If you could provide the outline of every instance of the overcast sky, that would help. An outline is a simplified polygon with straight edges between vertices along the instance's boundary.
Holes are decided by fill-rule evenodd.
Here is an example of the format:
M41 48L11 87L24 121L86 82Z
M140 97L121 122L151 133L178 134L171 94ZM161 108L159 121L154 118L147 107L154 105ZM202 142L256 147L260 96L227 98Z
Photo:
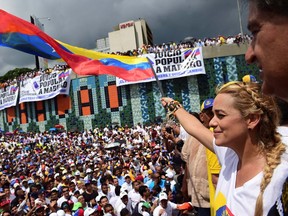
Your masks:
M95 40L108 36L108 32L111 32L115 26L122 22L142 18L146 20L152 31L154 39L154 43L158 44L172 41L179 42L186 37L191 36L197 38L214 37L220 35L235 35L240 33L240 29L237 5L237 0L0 0L0 8L12 14L30 22L30 15L36 15L44 25L45 32L52 37L69 44L89 49L95 48ZM8 48L0 47L0 75L4 74L8 71L17 67L19 68L26 67L35 68L33 56ZM247 8L239 0L244 33L247 33L246 26Z

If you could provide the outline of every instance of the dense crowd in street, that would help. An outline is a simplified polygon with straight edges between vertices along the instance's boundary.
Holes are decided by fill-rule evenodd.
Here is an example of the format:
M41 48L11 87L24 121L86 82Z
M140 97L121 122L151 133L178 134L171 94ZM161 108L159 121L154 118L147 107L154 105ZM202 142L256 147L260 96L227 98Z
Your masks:
M287 92L288 72L287 55L288 5L287 1L271 0L267 1L257 0L248 0L248 28L253 37L245 56L247 64L256 63L261 71L262 84L256 82L251 79L226 83L217 89L215 99L206 99L202 104L200 115L190 113L184 109L180 102L168 97L161 98L162 105L173 118L178 120L180 124L168 123L147 127L137 126L133 128L123 127L97 129L80 133L62 132L57 134L43 133L19 133L1 136L0 211L2 215L119 215L148 215L159 216L193 214L192 210L197 206L187 201L184 193L181 192L181 176L188 174L187 178L182 178L191 181L190 192L200 199L193 200L201 204L205 201L201 193L215 188L207 206L198 205L197 215L246 215L263 216L288 215L288 133ZM187 162L185 172L177 151L184 152L185 143L188 151L185 162L191 159L196 163L201 160L204 165L200 166ZM209 151L215 155L221 167L217 174L213 168ZM170 132L171 128L178 136L173 138ZM203 173L203 178L198 178L199 173ZM205 190L196 191L197 187ZM182 136L185 130L187 137ZM195 151L190 151L196 147Z
M0 191L0 212L4 215L95 215L137 215L136 212L152 214L156 211L164 211L159 207L161 200L169 206L168 215L177 215L181 209L189 210L191 206L182 198L181 189L183 173L181 160L173 151L168 153L162 142L161 125L154 125L144 127L139 124L132 128L115 126L113 127L97 128L80 133L63 131L59 132L28 133L18 132L1 135Z
M178 151L168 150L163 142L162 126L156 124L145 128L139 124L133 128L123 127L108 127L81 132L70 132L64 131L57 133L46 132L38 133L18 131L14 133L1 134L1 159L0 170L1 174L0 187L0 210L3 215L89 215L95 214L100 215L136 215L140 213L144 215L159 215L159 211L163 213L163 205L167 205L165 212L169 215L185 214L191 207L189 200L181 191L184 172L183 162ZM136 56L144 54L203 46L217 46L227 44L237 44L250 42L251 38L247 35L228 36L219 36L215 38L207 38L203 40L193 38L177 44L173 42L154 46L144 45L136 50L115 54L122 55ZM56 65L52 68L29 72L2 84L2 88L17 83L44 73L49 73L54 70L66 70L68 65Z

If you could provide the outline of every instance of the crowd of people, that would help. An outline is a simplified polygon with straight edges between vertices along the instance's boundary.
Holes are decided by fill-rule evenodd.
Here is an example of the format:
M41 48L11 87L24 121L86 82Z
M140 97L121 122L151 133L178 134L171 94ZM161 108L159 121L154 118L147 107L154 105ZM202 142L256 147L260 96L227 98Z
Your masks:
M127 215L147 214L159 215L159 211L172 215L191 210L191 205L184 199L181 193L181 187L183 175L182 161L173 151L168 152L162 142L162 126L157 124L144 127L139 124L132 128L117 126L113 127L98 128L80 133L76 132L72 133L64 131L57 133L46 132L40 133L16 133L1 136L0 197L0 210L3 215Z
M144 46L137 48L139 49L130 50L126 52L119 52L113 53L120 55L137 56L145 54L162 52L186 49L197 47L201 47L216 46L236 44L238 45L243 44L248 44L251 42L252 38L250 35L246 34L242 35L243 34L237 34L239 35L231 36L227 36L220 35L216 37L210 38L199 39L190 37L183 41L179 43L172 42L159 44L157 45L142 45Z
M202 103L200 115L186 112L178 101L168 98L162 98L163 106L167 109L169 117L175 116L181 124L174 120L168 120L161 124L146 126L139 124L132 128L119 126L99 128L82 132L58 132L28 133L16 131L12 134L1 134L0 189L0 214L5 215L112 215L214 215L223 214L233 210L248 215L274 215L278 210L277 198L281 195L282 187L287 177L288 167L285 132L286 127L279 128L280 136L276 131L280 115L273 97L262 95L260 85L253 79L248 79L254 82L232 82L225 84L218 90L215 100L209 98ZM218 160L212 159L206 152L207 148L216 154L222 167L221 172L219 167L217 172L209 173L209 162ZM288 123L287 113L281 112L284 126ZM223 208L223 199L232 204ZM217 181L212 179L216 173ZM282 101L287 110L287 103ZM210 171L216 169L215 165Z
M123 128L88 131L81 134L64 133L56 135L46 133L38 134L20 134L9 137L2 135L0 191L0 207L2 215L89 215L173 215L177 210L184 214L192 208L191 204L185 200L179 189L183 172L179 156L176 150L181 151L181 140L175 138L167 142L171 128L176 131L175 123L168 129L167 124L146 129L140 126L130 129ZM180 103L170 98L162 98L162 106L167 109L169 116L177 118L180 123L177 127L178 138L183 135L183 129L200 144L216 154L221 166L213 203L216 215L274 215L288 215L288 165L287 136L288 117L279 128L279 122L287 108L280 112L280 105L275 96L283 99L287 106L288 67L286 38L288 27L288 4L286 0L248 0L249 6L248 28L252 32L253 38L246 54L247 63L257 63L262 72L263 83L239 81L227 83L217 89L212 110L213 116L209 116L209 128L194 115L185 111ZM115 144L110 150L102 144L107 141ZM171 151L169 144L176 144L176 149ZM98 140L93 143L93 138Z
M2 83L0 83L0 91L1 89L3 90L8 86L14 85L18 85L19 82L20 84L20 85L26 80L30 78L35 78L33 77L38 76L44 74L48 74L52 72L53 71L64 71L70 67L66 64L60 64L62 65L56 64L53 68L49 68L45 69L35 70L29 71L24 73L19 76L12 79L9 79Z

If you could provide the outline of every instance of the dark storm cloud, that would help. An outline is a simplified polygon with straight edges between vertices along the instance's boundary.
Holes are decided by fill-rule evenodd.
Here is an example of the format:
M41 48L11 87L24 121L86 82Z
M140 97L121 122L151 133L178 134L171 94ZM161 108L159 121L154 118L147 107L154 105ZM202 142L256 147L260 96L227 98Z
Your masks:
M165 0L84 0L80 1L76 0L43 0L39 1L31 0L1 0L0 4L0 8L19 17L28 21L30 20L30 15L36 15L44 25L45 32L52 37L75 46L91 49L95 48L96 39L107 37L109 32L113 30L113 27L122 22L142 18L146 20L152 31L154 36L154 43L158 44L172 41L179 42L189 35L197 38L214 37L220 35L234 35L240 32L237 7L237 0L231 0ZM16 67L33 67L34 58L30 55L12 51L7 48L0 47L0 75ZM243 24L243 29L245 29L246 12L242 12ZM49 17L50 21L46 18Z

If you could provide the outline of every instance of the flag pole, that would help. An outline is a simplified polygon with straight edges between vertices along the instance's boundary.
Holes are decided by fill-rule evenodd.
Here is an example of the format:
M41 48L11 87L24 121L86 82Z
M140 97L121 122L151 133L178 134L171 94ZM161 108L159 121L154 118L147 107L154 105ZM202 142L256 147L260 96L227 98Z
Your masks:
M158 86L162 97L165 97L165 95L160 81L159 80L157 75L151 63L149 58L147 57L146 57L152 70L156 80Z
M39 58L36 54L34 57L35 57L35 61L36 69L39 70L40 69ZM35 22L35 20L33 16L30 16L30 20L31 24L36 25Z

